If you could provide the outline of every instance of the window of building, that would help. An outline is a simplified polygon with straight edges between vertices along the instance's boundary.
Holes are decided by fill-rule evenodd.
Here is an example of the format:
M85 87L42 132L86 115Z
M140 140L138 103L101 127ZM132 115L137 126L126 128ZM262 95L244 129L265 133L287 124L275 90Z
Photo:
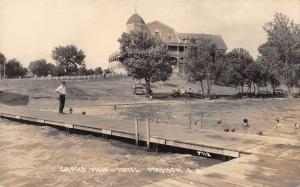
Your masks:
M173 46L169 45L168 48L169 51L177 51L177 46Z
M179 46L179 51L183 52L184 50L184 46Z
M155 37L160 38L160 32L157 30L155 30L154 35Z

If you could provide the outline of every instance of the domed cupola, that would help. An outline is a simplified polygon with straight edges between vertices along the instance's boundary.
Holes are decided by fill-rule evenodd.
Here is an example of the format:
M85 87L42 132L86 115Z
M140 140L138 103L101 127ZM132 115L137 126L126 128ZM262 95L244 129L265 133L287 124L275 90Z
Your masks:
M136 31L143 31L141 32L147 31L147 29L144 19L138 14L136 13L132 15L128 20L126 24L127 28L127 32Z
M143 19L139 14L136 13L132 15L128 20L126 25L131 24L138 24L145 25L145 21Z

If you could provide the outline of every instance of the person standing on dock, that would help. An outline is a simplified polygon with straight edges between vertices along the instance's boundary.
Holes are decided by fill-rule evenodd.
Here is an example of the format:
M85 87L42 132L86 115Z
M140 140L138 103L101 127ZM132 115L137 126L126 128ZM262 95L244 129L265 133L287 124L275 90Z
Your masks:
M60 86L55 90L58 94L59 92L59 114L64 114L63 111L65 103L65 99L66 91L65 83L66 82L62 81Z

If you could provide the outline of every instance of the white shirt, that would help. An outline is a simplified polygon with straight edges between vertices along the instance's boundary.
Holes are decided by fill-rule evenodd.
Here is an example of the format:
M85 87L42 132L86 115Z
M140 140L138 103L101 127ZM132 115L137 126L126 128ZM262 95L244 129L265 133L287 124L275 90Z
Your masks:
M55 91L63 95L67 94L66 93L66 87L61 85L55 90Z

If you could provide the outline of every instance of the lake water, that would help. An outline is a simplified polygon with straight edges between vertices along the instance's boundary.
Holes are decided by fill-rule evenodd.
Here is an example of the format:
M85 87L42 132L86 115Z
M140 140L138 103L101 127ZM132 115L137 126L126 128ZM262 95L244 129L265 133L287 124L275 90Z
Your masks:
M235 128L238 133L249 133L254 134L258 131L262 131L264 135L291 138L299 138L300 133L300 129L296 130L294 128L294 124L300 124L300 98L288 99L252 99L230 100L197 100L184 103L184 102L171 103L167 104L165 103L151 104L151 102L146 105L121 105L117 106L117 110L112 110L112 106L103 106L83 107L74 110L77 112L86 111L89 115L106 116L117 119L124 119L133 121L135 116L138 116L141 120L145 120L146 117L149 117L152 125L165 123L180 126L189 126L189 118L191 113L191 121L195 130L201 128L200 124L194 125L197 120L200 121L202 112L202 128L204 128L222 131L227 128ZM251 128L244 129L242 126L242 122L247 117ZM277 130L273 127L276 123L275 119L279 119L283 127Z
M2 120L0 123L0 186L29 186L27 187L53 186L139 186L152 183L161 180L186 174L192 172L196 169L207 167L216 164L220 163L220 161L183 154L159 153L145 151L143 148L137 148L133 145L128 144L113 140L107 140L87 135L68 134L50 127L43 127L24 124Z

